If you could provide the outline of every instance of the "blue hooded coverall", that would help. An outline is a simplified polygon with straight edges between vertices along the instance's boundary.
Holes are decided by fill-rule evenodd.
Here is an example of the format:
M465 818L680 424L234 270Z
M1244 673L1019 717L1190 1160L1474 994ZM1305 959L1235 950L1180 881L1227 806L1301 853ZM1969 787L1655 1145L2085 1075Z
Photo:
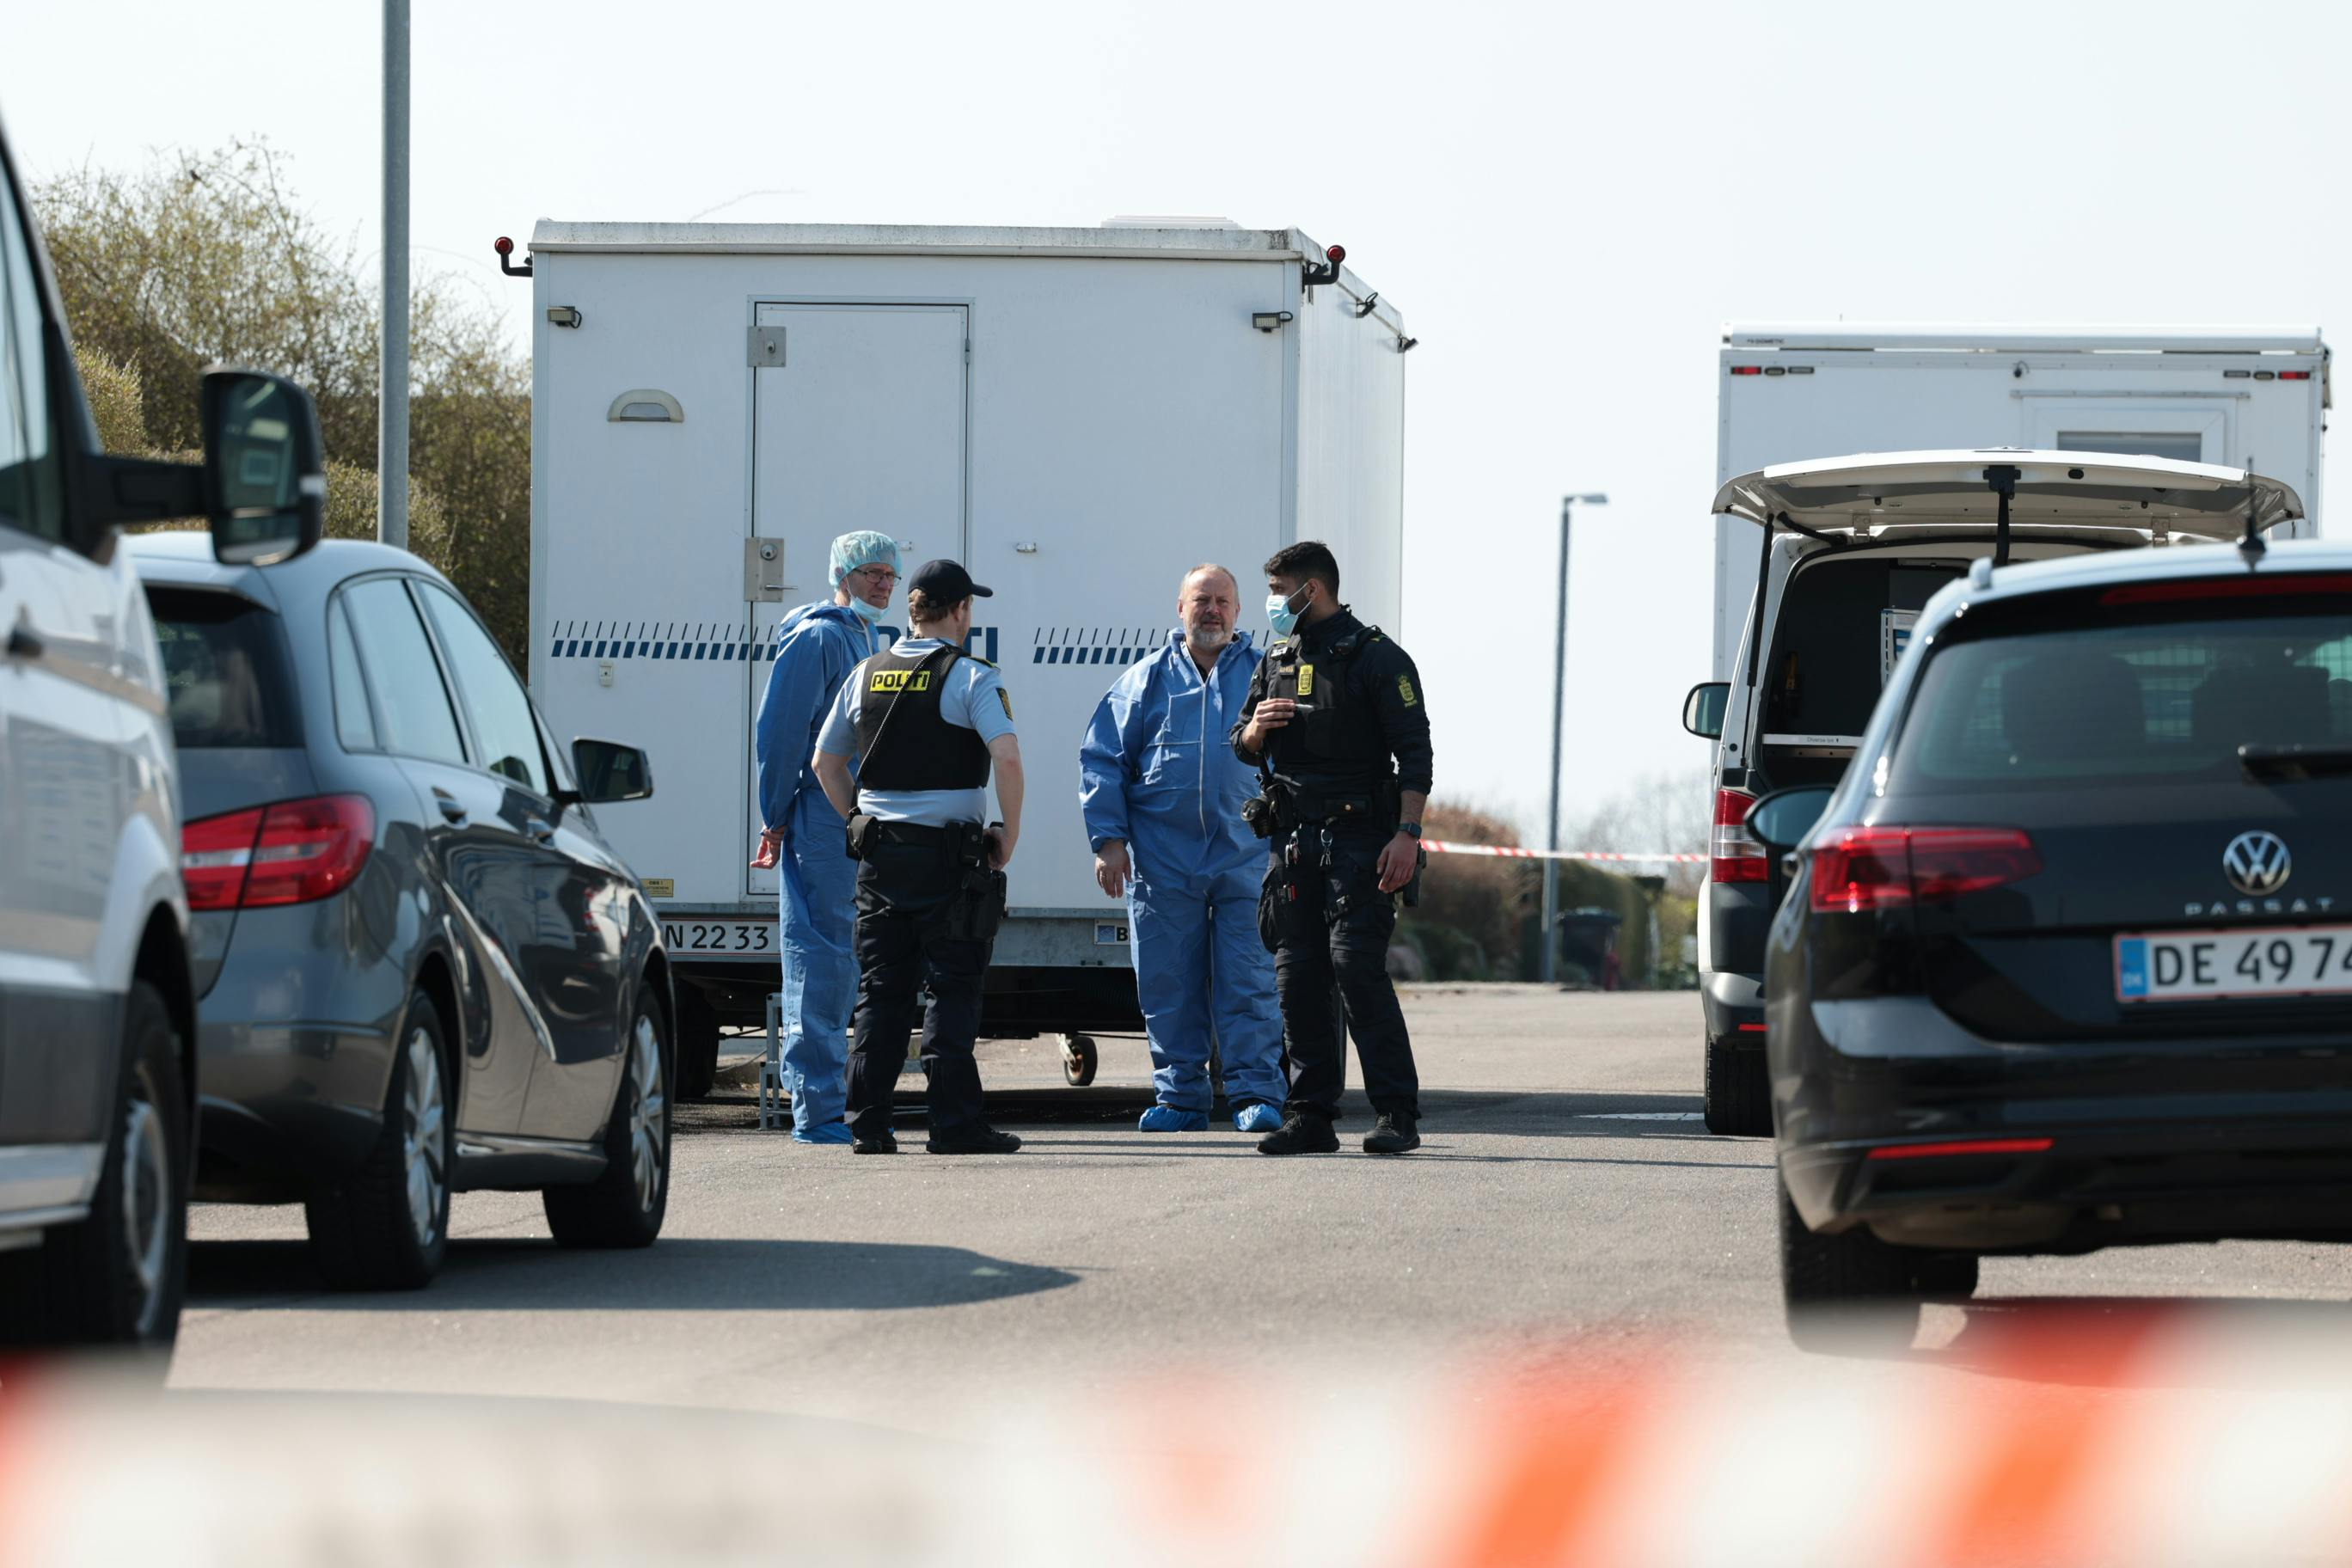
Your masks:
M817 1142L816 1130L844 1123L848 1035L858 981L853 946L856 867L847 858L845 824L825 796L811 765L816 739L837 692L857 663L885 646L884 640L849 608L823 602L795 608L779 624L773 663L754 732L762 824L784 829L779 858L783 1086L792 1099L795 1139Z
M1241 816L1242 803L1257 793L1259 777L1224 742L1263 657L1244 633L1225 648L1205 682L1178 631L1160 652L1128 668L1099 702L1081 747L1081 805L1090 846L1123 839L1129 847L1132 873L1128 890L1131 954L1152 1054L1156 1101L1182 1110L1208 1112L1213 1096L1208 1071L1213 1027L1229 1101L1236 1109L1256 1101L1281 1107L1286 1097L1274 963L1257 931L1256 912L1268 852Z

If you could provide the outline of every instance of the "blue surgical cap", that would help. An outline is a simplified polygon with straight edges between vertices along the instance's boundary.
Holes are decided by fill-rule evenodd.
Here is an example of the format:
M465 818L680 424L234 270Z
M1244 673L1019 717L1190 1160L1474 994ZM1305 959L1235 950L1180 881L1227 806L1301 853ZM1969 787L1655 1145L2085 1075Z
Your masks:
M889 535L875 531L859 531L841 535L834 540L831 549L830 584L836 588L850 573L876 563L887 564L895 573L898 568L898 544Z

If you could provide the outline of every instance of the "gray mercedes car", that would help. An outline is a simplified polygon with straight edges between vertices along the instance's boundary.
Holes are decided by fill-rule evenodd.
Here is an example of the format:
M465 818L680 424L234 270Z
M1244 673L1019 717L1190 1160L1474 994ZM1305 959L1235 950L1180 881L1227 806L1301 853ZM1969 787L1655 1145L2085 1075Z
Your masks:
M200 1099L196 1198L304 1205L316 1264L331 1283L352 1289L415 1289L431 1279L446 1251L453 1188L541 1189L555 1240L570 1247L643 1247L656 1238L667 1206L674 1003L659 924L639 881L600 836L590 807L652 793L643 752L603 741L556 745L498 645L449 583L415 555L378 544L328 541L302 559L263 569L216 564L202 534L145 535L130 544L153 614L182 770L184 868L192 914Z

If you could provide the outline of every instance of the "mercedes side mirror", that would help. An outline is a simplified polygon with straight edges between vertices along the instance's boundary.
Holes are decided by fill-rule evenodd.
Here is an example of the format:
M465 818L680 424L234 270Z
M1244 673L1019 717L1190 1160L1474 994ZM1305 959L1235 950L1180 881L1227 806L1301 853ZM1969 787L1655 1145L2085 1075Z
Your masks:
M202 384L203 491L216 559L225 563L266 565L299 556L323 536L326 482L320 434L314 403L308 393L289 379L257 371L214 367L206 372Z
M1683 709L1682 721L1685 729L1695 735L1712 740L1721 737L1730 693L1729 682L1706 682L1696 686L1687 693Z
M1747 829L1772 853L1780 855L1793 849L1819 821L1834 792L1830 785L1803 785L1770 792L1757 801L1746 817Z
M613 742L583 738L572 742L572 757L581 801L591 805L634 801L649 797L655 793L648 757L642 750Z

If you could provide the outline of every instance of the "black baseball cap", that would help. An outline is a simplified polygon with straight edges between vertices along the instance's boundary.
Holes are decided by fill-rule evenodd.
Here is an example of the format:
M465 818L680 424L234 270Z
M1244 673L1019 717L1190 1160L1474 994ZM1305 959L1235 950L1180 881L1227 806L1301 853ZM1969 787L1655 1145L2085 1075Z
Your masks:
M974 583L961 564L949 559L935 559L923 563L916 569L907 584L908 592L920 592L928 597L952 605L971 596L992 597L992 590Z

